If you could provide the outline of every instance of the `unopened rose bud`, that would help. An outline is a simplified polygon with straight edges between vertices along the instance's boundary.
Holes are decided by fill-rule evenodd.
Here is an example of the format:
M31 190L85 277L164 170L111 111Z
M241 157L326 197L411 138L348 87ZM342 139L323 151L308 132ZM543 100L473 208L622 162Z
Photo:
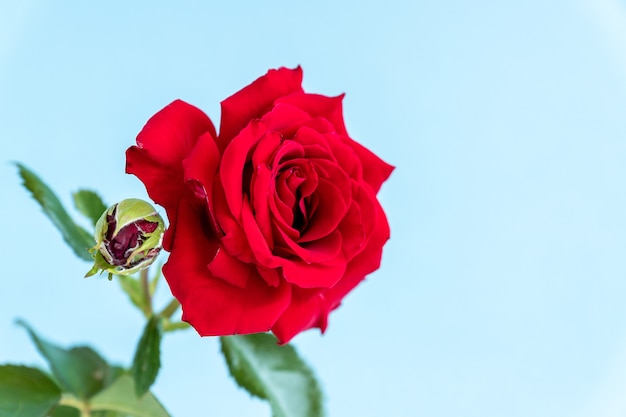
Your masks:
M108 272L110 280L113 274L122 275L128 275L146 268L154 261L161 250L162 235L165 229L163 219L149 203L138 199L126 199L109 207L102 215L96 224L95 235L96 245L90 250L95 261L93 267L84 277L92 276L99 271Z

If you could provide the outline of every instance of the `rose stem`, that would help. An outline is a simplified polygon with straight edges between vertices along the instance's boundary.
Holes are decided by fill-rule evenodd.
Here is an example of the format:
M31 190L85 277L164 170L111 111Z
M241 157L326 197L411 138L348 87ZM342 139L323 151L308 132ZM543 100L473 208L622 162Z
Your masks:
M146 302L146 312L149 317L153 315L152 302L152 297L150 293L149 284L148 273L148 269L145 269L140 272L140 279Z
M180 306L180 304L177 299L173 298L170 302L159 314L161 316L169 319L177 310Z

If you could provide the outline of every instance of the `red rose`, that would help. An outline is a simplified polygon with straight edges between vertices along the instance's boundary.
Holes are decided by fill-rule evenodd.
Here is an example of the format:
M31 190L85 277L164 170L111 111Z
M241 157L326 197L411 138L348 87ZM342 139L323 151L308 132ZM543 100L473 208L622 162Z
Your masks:
M182 304L183 316L202 336L240 334L272 331L283 344L302 331L314 327L326 330L328 313L339 305L343 297L380 265L382 248L389 237L389 225L375 194L394 168L351 139L345 129L342 112L342 96L332 97L305 93L301 87L302 71L299 67L293 70L283 68L272 70L221 103L222 114L219 136L208 116L200 110L180 100L173 102L152 117L137 137L137 145L127 150L127 172L134 174L144 183L151 198L165 208L170 224L164 240L164 248L171 253L163 271L174 295Z

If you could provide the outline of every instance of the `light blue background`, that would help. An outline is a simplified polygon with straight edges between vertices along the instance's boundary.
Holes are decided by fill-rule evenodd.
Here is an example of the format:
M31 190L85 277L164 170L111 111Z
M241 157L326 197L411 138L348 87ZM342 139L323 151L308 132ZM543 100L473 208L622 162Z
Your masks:
M0 264L0 362L44 364L14 319L22 316L44 335L64 345L88 342L113 361L128 365L143 322L114 283L102 278L82 279L89 266L73 256L56 231L19 184L14 167L4 161L21 160L43 176L69 207L71 192L83 187L97 188L108 202L146 195L141 182L124 174L124 152L148 118L173 99L182 98L202 108L218 122L220 101L273 67L303 65L307 91L333 95L345 92L345 119L352 136L398 168L379 194L392 226L392 238L386 247L382 267L346 299L344 305L332 315L326 336L313 331L297 336L295 344L323 381L329 415L350 417L455 416L611 417L626 415L626 3L619 0L541 1L342 2L245 1L193 2L56 2L0 1ZM163 367L154 390L174 416L269 416L269 407L236 388L227 375L216 341L188 332L168 336L163 345Z

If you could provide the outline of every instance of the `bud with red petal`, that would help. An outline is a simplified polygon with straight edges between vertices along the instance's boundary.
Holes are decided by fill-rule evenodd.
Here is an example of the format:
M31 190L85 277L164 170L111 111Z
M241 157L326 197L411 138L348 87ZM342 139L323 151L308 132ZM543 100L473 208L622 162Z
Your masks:
M109 273L109 280L113 274L122 275L128 275L146 268L154 261L161 250L162 237L165 229L163 219L149 203L138 199L126 199L109 207L102 215L96 224L95 236L96 244L90 251L95 261L93 266L86 276L91 276L100 271Z

